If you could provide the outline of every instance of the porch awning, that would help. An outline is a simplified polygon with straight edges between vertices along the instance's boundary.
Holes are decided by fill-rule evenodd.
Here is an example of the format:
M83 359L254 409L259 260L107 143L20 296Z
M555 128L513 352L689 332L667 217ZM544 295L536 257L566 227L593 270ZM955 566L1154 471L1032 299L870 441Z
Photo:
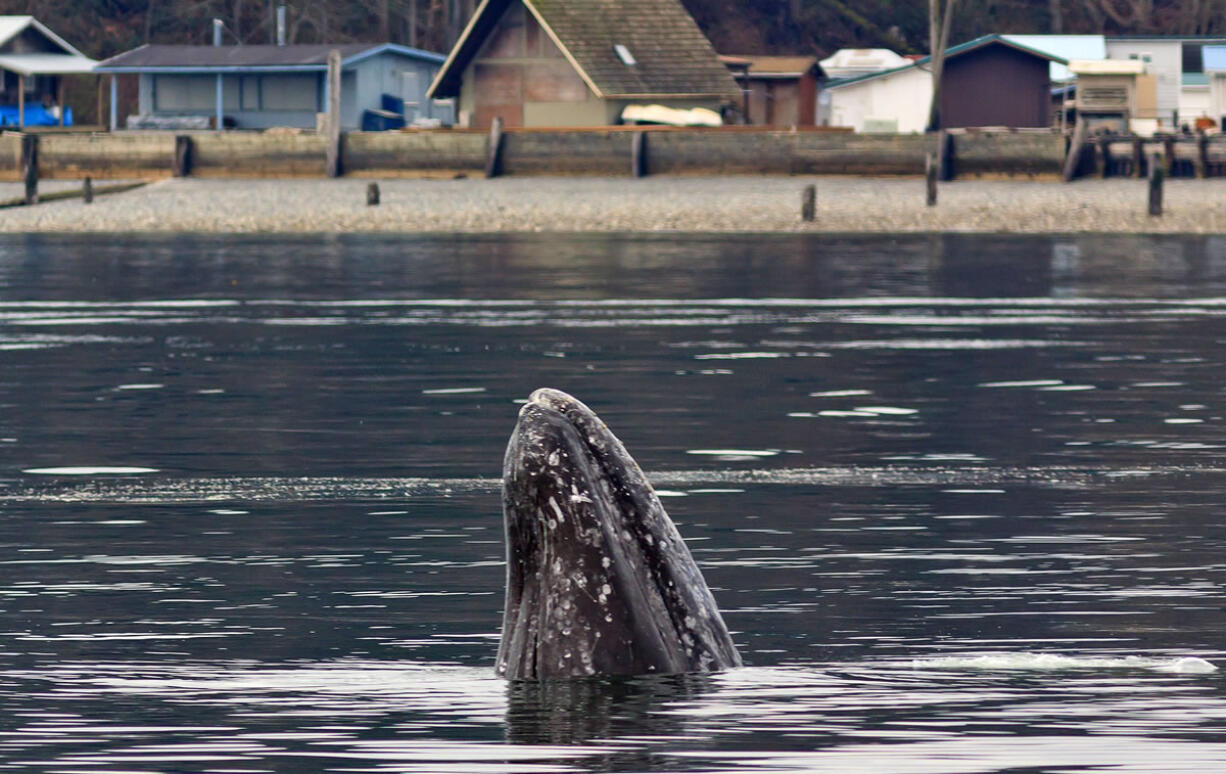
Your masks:
M44 53L0 53L0 68L14 72L24 76L33 75L50 75L91 74L97 62L87 57L68 54Z

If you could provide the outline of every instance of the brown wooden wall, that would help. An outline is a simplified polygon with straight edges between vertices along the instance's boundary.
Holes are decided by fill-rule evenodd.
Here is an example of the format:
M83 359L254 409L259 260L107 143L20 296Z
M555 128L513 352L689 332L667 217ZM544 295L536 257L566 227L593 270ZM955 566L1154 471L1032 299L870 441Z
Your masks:
M748 124L762 126L815 126L815 118L817 91L817 80L811 72L797 79L762 78L744 77L739 81L747 92Z
M1004 44L991 44L946 60L941 97L941 121L943 128L997 126L1020 127L1046 127L1051 125L1049 63L1046 59L1025 53Z
M584 102L591 96L587 86L559 49L521 3L513 3L508 8L481 48L473 64L473 84L475 100L472 128L488 128L496 116L502 118L507 127L523 126L525 122L525 103L557 103Z

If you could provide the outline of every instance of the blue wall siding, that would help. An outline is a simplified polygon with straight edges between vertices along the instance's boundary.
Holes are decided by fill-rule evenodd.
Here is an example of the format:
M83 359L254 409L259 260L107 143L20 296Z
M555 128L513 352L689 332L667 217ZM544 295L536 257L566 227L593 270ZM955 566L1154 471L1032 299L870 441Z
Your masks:
M382 109L382 95L387 94L421 105L416 115L432 116L424 93L439 66L389 50L347 66L342 74L342 129L359 130L365 110ZM163 76L141 73L139 80L139 110L142 115L175 116L215 116L214 98L203 105L198 96L205 91L215 96L216 76L212 74ZM316 113L326 111L325 73L296 73L300 77L312 79L316 85L317 103L314 109L272 110L264 108L250 109L240 95L242 79L255 78L256 74L242 76L230 74L224 76L224 117L235 120L239 129L262 129L278 126L288 126L312 129L316 124ZM165 95L163 99L158 98L158 89L176 89L196 94L196 102L181 94ZM415 116L411 111L406 117L411 121ZM165 104L175 105L174 109L166 109Z

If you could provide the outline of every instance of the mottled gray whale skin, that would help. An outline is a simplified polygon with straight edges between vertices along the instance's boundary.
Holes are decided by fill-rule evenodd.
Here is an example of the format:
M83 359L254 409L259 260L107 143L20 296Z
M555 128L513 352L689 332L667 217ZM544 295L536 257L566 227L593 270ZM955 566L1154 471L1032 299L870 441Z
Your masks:
M564 392L540 388L522 408L504 459L503 494L507 549L507 585L503 627L496 668L498 675L514 680L707 672L741 666L740 658L712 596L689 551L644 474L622 444L590 408Z

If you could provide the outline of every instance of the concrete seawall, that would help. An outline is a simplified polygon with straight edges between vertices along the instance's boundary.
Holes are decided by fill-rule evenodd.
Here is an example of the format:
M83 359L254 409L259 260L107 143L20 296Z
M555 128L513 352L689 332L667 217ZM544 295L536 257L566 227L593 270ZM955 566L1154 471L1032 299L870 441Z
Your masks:
M510 176L631 176L634 135L643 130L643 170L650 175L922 175L927 155L937 153L938 139L933 135L867 135L825 131L780 131L734 127L710 130L667 130L620 127L586 130L506 130L501 147L501 172ZM204 132L177 136L171 133L51 134L39 135L38 170L42 178L160 178L176 173L176 144L188 149L186 161L180 156L178 172L201 177L325 177L327 139L317 133ZM341 168L346 176L375 178L472 176L483 174L491 147L487 133L461 130L345 134L341 141ZM1066 141L1060 134L1006 133L963 133L949 138L955 176L1057 178L1064 160ZM6 132L0 139L0 180L18 180L22 175L21 136Z

